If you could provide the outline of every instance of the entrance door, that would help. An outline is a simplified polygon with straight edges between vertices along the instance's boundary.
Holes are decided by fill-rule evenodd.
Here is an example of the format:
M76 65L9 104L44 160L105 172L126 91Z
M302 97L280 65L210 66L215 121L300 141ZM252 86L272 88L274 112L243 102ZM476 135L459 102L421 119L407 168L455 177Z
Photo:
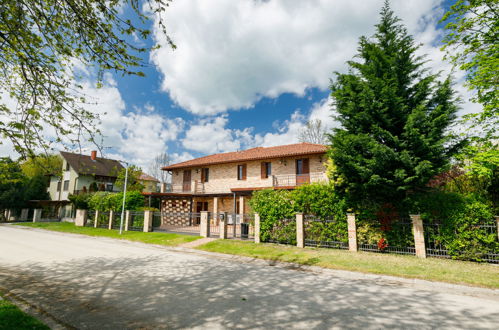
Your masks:
M208 211L208 202L197 202L196 205L196 215L194 218L194 225L199 225L201 216L200 217L200 212L204 211Z
M191 170L184 170L183 173L183 190L184 192L188 192L191 191Z
M310 181L310 180L309 159L297 159L296 162L296 184L297 186L311 182Z

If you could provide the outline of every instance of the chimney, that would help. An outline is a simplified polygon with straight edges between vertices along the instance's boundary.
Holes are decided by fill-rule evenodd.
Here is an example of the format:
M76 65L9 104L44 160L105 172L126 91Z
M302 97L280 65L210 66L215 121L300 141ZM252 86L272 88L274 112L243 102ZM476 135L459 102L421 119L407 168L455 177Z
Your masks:
M92 151L91 152L91 158L94 162L96 159L97 153L98 152L94 150Z

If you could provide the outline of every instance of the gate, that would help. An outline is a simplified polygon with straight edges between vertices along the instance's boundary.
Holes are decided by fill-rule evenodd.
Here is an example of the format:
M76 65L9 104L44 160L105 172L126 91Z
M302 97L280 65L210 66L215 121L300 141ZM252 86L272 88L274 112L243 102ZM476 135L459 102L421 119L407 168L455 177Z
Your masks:
M227 225L227 238L232 239L244 239L242 240L250 239L254 239L254 214L228 214Z

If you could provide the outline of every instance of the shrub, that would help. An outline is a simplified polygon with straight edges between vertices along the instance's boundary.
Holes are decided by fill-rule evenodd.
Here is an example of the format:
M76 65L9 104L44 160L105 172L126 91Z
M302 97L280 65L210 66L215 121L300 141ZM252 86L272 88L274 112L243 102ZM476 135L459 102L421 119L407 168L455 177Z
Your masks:
M74 194L69 195L68 198L71 202L74 205L75 209L89 209L89 202L92 196L92 194L84 193L80 193L82 194L78 194L72 195Z
M336 194L332 185L318 183L309 184L300 186L291 193L291 198L294 203L294 209L298 212L302 212L305 214L312 214L317 216L322 219L334 217L337 220L346 220L346 213L347 209L345 201Z
M275 190L268 189L254 192L250 202L251 209L260 215L261 222L260 226L262 242L272 240L271 237L276 235L280 237L280 241L285 239L278 233L282 231L292 236L296 236L295 233L291 234L291 230L286 228L277 229L281 227L277 225L275 230L274 228L276 223L283 219L293 219L295 216L295 212L291 198L291 192L284 190Z
M125 206L125 210L138 210L144 206L144 196L138 191L127 191L126 195ZM117 211L121 211L123 203L123 192L118 192L120 193L115 193L111 199L111 203L113 207L113 210Z
M90 209L94 210L103 211L107 211L114 210L113 205L111 199L114 194L109 192L97 192L93 194L92 194L88 202L88 205Z

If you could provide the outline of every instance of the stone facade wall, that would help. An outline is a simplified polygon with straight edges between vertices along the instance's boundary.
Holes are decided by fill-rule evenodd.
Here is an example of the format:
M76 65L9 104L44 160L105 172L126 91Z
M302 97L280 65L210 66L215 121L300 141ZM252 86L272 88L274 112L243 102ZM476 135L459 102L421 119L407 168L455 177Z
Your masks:
M232 188L264 188L273 186L272 177L261 179L261 162L271 162L272 170L272 175L294 175L296 172L296 159L309 158L310 173L318 172L325 173L325 155L310 155L306 156L291 157L280 159L274 159L213 165L209 166L209 178L208 182L204 183L204 193L230 193ZM201 167L190 168L191 172L191 189L194 190L197 182L198 186L201 181ZM183 169L173 171L172 180L173 186L181 186L183 182ZM246 164L246 180L237 180L237 165Z
M191 202L190 199L164 199L161 204L161 211L165 213L162 217L162 225L177 225L179 226L188 225L192 222L189 216Z

